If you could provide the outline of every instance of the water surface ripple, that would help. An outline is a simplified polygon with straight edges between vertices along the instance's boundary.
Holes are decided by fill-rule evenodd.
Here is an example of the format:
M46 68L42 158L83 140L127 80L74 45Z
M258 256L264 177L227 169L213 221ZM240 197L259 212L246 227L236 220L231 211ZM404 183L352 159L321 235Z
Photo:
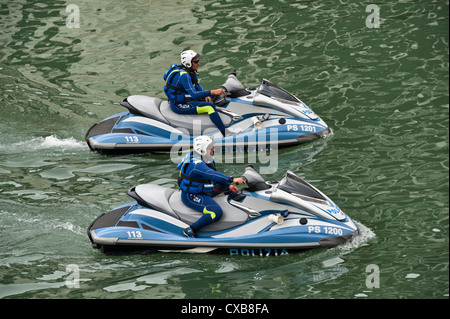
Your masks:
M324 298L376 299L381 298L448 298L448 225L449 203L448 165L449 126L448 69L448 1L385 1L380 4L380 28L366 27L366 4L356 1L315 1L267 0L170 2L166 1L76 1L80 11L80 28L67 28L66 23L68 1L3 1L0 7L0 190L0 298ZM84 141L84 134L93 123L122 110L118 102L130 93L163 97L162 75L171 64L178 62L179 52L190 47L202 54L200 73L202 87L209 88L219 87L229 71L236 68L240 79L247 87L256 87L262 78L268 79L298 96L328 123L334 133L328 137L303 146L279 150L277 172L264 178L277 181L289 169L317 186L358 222L362 234L353 241L337 248L315 250L273 258L215 255L161 254L140 256L106 256L91 249L85 230L96 216L130 200L126 193L128 188L140 183L151 182L176 188L176 174L169 156L161 154L141 156L106 157L90 152ZM367 286L368 271L374 265L380 270L379 287L371 288ZM80 276L79 289L65 285L73 264L78 268ZM228 175L242 173L243 162L219 166Z

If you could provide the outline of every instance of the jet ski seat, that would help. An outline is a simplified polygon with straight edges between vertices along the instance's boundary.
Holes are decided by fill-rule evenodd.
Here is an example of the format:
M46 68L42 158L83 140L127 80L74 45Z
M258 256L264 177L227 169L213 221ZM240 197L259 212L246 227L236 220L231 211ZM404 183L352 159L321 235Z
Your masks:
M201 229L201 231L208 231L208 232L226 229L240 225L244 223L249 219L248 214L239 209L229 204L227 200L227 196L218 196L213 199L219 204L223 211L223 214L220 220ZM203 214L185 205L181 200L181 191L175 191L169 199L169 203L171 207L183 221L190 225L203 216Z
M210 128L216 129L215 125L211 121L208 114L202 114L186 115L173 112L168 102L158 98L139 95L132 95L122 100L120 104L128 109L131 113L154 119L178 128L184 128L188 130L191 135L195 129L197 134L204 132L205 129ZM230 115L220 112L219 115L221 117L222 121L226 127L232 123L233 119Z
M186 128L190 134L195 133L198 135L202 134L206 129L211 128L217 130L216 126L211 120L208 114L193 114L195 115L188 114L186 115L173 112L168 102L163 100L160 106L160 111L170 124L174 127L179 127ZM225 127L229 126L232 122L232 118L224 113L218 112L219 115Z
M170 124L163 116L160 111L160 105L162 100L158 98L145 96L141 95L133 95L123 99L120 104L128 109L131 113L158 120L163 122L167 124Z
M134 192L138 195L139 199L133 196L132 197L137 199L140 204L163 212L173 217L177 218L190 225L203 216L203 214L185 205L181 199L181 191L179 191L154 184L143 184L135 187ZM214 198L223 210L223 215L220 220L201 229L201 231L213 232L226 229L240 225L246 222L249 218L248 214L242 210L229 204L227 200L227 196L218 196Z

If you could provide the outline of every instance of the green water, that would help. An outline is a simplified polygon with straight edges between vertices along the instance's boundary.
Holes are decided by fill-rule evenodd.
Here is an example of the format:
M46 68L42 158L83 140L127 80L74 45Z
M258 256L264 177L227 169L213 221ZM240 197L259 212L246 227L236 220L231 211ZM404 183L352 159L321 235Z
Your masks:
M448 49L448 1L379 1L380 28L369 28L366 24L368 2L354 1L164 1L74 1L80 12L80 28L69 28L66 23L68 1L14 1L0 0L0 298L321 298L377 299L382 298L449 298L449 219L448 148L449 144ZM240 79L248 87L255 87L263 77L287 89L313 108L333 130L333 135L307 144L278 151L278 172L263 176L269 180L279 180L288 168L314 184L337 203L361 227L362 235L341 247L268 258L218 255L165 254L129 256L106 256L92 249L85 230L96 216L131 200L125 193L131 186L148 181L176 188L175 166L168 155L106 157L90 152L84 141L84 134L91 125L110 115L123 111L118 102L129 93L163 97L162 75L171 64L178 63L180 51L190 48L202 53L201 85L209 90L220 86L231 69L236 68ZM242 172L242 163L234 163L218 166L225 174L236 175ZM78 273L80 282L70 281Z

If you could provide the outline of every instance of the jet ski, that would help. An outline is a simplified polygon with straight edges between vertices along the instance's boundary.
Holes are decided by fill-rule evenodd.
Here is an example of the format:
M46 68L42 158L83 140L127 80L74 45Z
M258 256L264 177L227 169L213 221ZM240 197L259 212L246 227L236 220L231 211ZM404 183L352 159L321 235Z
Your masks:
M200 135L210 135L216 143L216 148L236 150L265 149L290 146L308 142L324 136L332 132L326 123L298 98L264 78L259 87L246 89L238 79L235 70L229 74L222 87L227 93L215 100L218 112L226 128L227 134L224 138L212 122L207 114L189 115L178 114L173 112L168 102L159 98L140 95L133 95L123 99L120 103L127 111L113 115L90 127L85 137L87 143L92 151L115 154L158 152L179 152L189 148L194 138Z
M246 188L230 195L219 195L214 198L224 211L220 220L201 229L196 233L196 237L185 237L183 230L200 218L202 214L184 205L181 199L181 191L154 184L143 184L132 188L127 192L135 201L125 204L97 217L88 228L88 236L94 248L108 254L132 252L183 252L206 253L225 253L231 255L280 255L295 251L323 247L334 247L348 240L359 232L354 222L335 203L319 190L289 170L280 182L267 182L250 166L246 167L245 172L242 177L246 182Z

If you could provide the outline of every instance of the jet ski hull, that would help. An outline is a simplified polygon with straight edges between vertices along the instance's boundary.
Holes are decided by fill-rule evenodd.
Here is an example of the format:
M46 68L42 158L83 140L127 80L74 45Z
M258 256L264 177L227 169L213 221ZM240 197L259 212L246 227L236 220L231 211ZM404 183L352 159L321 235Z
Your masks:
M264 79L259 89L246 90L242 88L237 92L245 91L244 96L229 95L226 99L222 99L217 107L218 113L227 129L227 136L223 137L212 122L207 114L185 115L174 113L170 107L169 103L158 98L136 95L127 97L121 101L121 105L127 108L128 112L119 113L107 118L91 127L86 134L86 141L91 150L106 153L118 154L156 152L178 152L180 148L189 148L194 138L200 135L208 135L213 137L217 147L227 148L233 150L241 149L246 150L258 149L279 148L306 143L330 134L331 130L324 121L299 99Z
M116 252L185 252L208 253L224 253L232 255L279 255L308 249L324 247L334 247L343 243L359 232L350 219L345 226L319 219L292 214L280 225L268 220L268 216L263 216L252 221L255 225L246 224L247 228L254 227L258 232L250 235L233 236L231 232L239 232L238 227L220 233L200 232L197 238L184 238L181 231L189 225L181 222L176 226L167 222L159 220L157 214L152 218L148 208L143 207L135 202L120 208L99 216L91 225L88 230L88 235L94 247L105 253ZM138 216L137 210L146 210L146 218L154 222L146 222L142 216L135 218L126 216ZM122 216L118 216L123 212Z
M123 154L157 152L176 152L180 149L189 149L193 140L197 135L185 134L177 129L168 126L163 129L150 126L140 129L123 121L133 119L140 120L138 116L126 112L117 114L112 117L91 126L86 135L86 141L91 150L106 154ZM256 149L284 148L310 142L331 134L331 128L317 125L312 120L297 120L291 119L288 125L275 123L268 127L256 131L252 130L224 138L222 136L214 138L216 148L222 147L223 150L231 150L242 149L246 151Z
M278 183L265 183L263 189L257 190L249 189L236 196L218 196L214 198L225 213L219 221L203 228L197 233L197 237L185 237L181 232L202 215L181 203L180 191L152 184L146 184L130 189L129 195L137 200L121 206L96 218L88 229L88 235L93 247L106 252L145 251L215 253L226 253L232 255L277 255L301 250L324 247L333 247L343 243L358 233L358 229L355 223L322 193L298 178L297 182L292 180ZM295 192L290 193L294 186Z

